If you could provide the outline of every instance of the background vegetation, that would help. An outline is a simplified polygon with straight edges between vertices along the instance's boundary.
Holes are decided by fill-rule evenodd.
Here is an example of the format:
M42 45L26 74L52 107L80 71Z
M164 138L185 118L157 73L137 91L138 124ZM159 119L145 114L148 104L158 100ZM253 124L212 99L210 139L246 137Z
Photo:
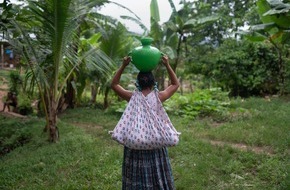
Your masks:
M23 0L21 4L15 4L5 0L0 5L0 27L2 38L8 42L15 55L19 55L19 63L14 70L0 70L0 90L17 92L19 102L19 113L26 117L16 117L6 113L0 114L0 189L121 189L121 177L122 147L114 142L107 133L113 129L126 105L110 89L111 79L124 56L135 47L140 46L140 37L149 36L155 40L153 45L169 56L171 65L178 75L181 85L180 90L164 105L177 129L182 132L180 145L169 149L177 189L289 189L290 139L289 128L290 56L289 52L290 36L290 2L286 0L255 0L243 1L233 0L181 1L182 8L177 11L172 0L168 0L172 9L171 17L164 23L160 23L158 4L156 0L151 0L150 11L151 26L147 29L136 14L122 5L118 5L134 15L121 17L138 23L144 32L140 35L130 31L119 21L107 15L101 15L98 11L104 4L113 2L105 0L58 1L50 0ZM133 90L137 70L131 63L121 79L122 85ZM158 67L153 71L161 90L169 83L164 67Z

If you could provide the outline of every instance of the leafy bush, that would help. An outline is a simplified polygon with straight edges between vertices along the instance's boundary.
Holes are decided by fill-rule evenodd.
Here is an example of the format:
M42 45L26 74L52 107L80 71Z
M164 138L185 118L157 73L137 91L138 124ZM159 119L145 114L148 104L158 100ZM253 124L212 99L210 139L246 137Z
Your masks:
M279 90L279 81L281 80L279 64L278 65L279 60L275 49L271 44L263 43L253 43L246 41L239 41L228 39L218 48L209 50L202 56L197 58L194 65L188 72L192 72L196 74L203 74L206 80L210 80L211 83L225 90L229 91L231 96L238 96L247 97L253 95L276 94Z
M199 116L203 117L208 116L215 114L222 115L227 112L230 105L230 100L228 97L228 92L224 92L219 88L212 88L210 89L202 89L204 90L198 89L193 93L184 95L176 94L168 101L164 103L165 109L169 112L188 118L193 119Z
M18 95L18 106L17 108L19 113L23 115L28 115L32 113L33 113L33 109L31 105L31 101L27 95L23 93L22 93Z
M11 92L15 92L17 95L19 92L19 85L23 84L22 83L22 80L19 72L17 71L11 71L9 75L10 81L9 86L11 87L9 87Z
M113 103L112 102L111 106L110 106L108 111L111 111L119 113L123 113L127 105L127 102L125 101L117 101Z
M171 97L168 101L164 102L164 106L167 112L190 119L194 119L197 117L203 117L212 116L216 121L225 120L233 120L229 112L231 107L231 102L228 96L228 92L221 91L221 88L212 88L210 89L198 89L193 93L189 94L181 95L177 93ZM108 111L119 113L123 113L126 107L127 103L126 101L119 101L112 103ZM234 112L244 112L244 110L239 110L235 109Z

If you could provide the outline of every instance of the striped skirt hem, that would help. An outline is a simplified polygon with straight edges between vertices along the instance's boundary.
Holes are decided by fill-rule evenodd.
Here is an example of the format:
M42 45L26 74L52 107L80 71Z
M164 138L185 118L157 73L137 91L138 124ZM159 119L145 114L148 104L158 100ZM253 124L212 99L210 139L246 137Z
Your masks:
M124 147L124 153L122 171L122 190L174 190L174 182L170 162L167 149L168 148L164 148L152 150L134 150Z

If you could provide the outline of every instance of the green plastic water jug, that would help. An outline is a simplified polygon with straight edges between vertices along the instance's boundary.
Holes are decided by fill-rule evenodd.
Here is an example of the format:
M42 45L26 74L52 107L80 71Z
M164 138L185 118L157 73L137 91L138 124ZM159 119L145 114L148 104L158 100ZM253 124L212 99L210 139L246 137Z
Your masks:
M145 37L141 39L141 42L142 46L137 47L130 52L129 55L130 57L131 55L131 62L135 65L138 70L142 72L146 72L151 71L156 68L156 67L160 61L161 55L162 53L155 47L151 46L151 44L153 41L153 39L148 37Z

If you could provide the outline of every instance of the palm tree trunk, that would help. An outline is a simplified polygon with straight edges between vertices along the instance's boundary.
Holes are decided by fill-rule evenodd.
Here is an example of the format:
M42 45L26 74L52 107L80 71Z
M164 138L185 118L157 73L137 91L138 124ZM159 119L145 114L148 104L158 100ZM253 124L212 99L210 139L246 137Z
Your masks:
M59 139L59 132L57 126L57 105L56 101L52 100L51 101L51 105L49 111L49 121L48 125L49 129L49 140L50 142L54 142L54 143L58 141Z
M94 104L96 103L97 92L97 88L96 84L91 84L91 103Z
M72 81L74 81L74 79L72 78L67 81L67 85L65 97L65 102L68 106L70 108L74 108L75 106L75 90L72 85Z
M107 86L105 90L104 103L104 109L108 108L109 104L108 100L108 96L110 88L108 87Z
M177 66L179 62L181 49L181 45L183 37L183 34L180 34L178 43L177 52L177 56L175 60L175 63L172 67L173 71L176 72Z

